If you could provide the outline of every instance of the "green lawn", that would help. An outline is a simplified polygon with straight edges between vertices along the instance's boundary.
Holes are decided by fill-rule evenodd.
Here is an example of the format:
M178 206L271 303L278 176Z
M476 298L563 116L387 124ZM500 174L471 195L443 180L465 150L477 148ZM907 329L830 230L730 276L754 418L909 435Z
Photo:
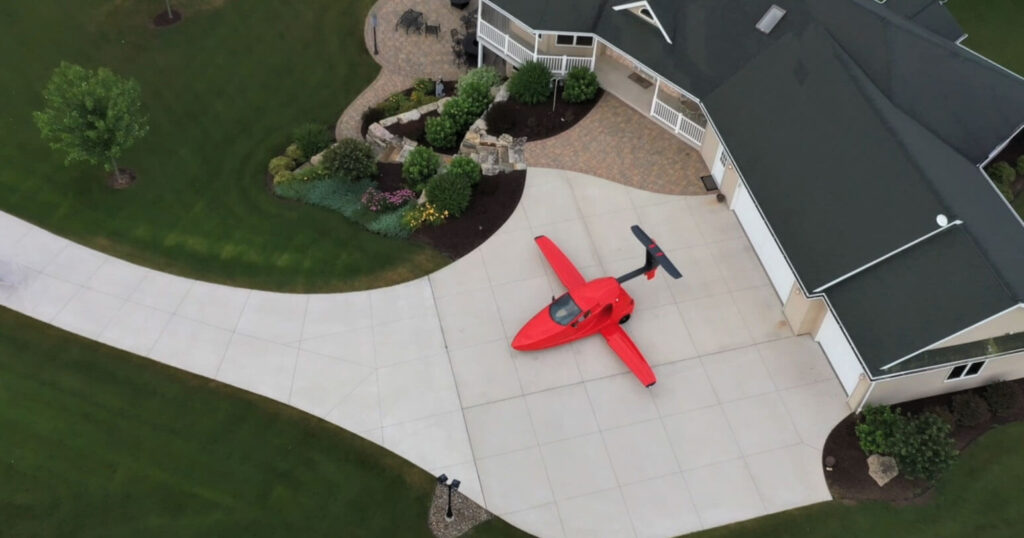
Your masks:
M922 505L898 507L880 503L848 505L837 502L823 503L760 518L695 534L693 538L768 538L781 537L848 538L852 537L893 538L926 537L973 538L1020 537L1024 531L1024 519L1019 511L1024 498L1024 460L1021 456L1021 448L1024 444L1024 424L1019 423L999 428L983 436L966 450L950 472L939 482L934 498Z
M1019 0L951 0L946 4L969 37L962 44L1019 74L1024 74L1024 45L1022 45L1022 23L1024 23L1024 3Z
M287 291L336 291L375 287L425 274L448 262L440 253L421 245L379 238L331 211L273 199L264 188L264 173L268 159L283 150L292 127L310 120L332 125L350 101L372 81L379 69L362 44L362 24L373 0L173 0L186 14L179 26L155 30L148 23L164 4L156 0L33 0L0 2L0 44L5 60L0 78L0 208L74 240L134 262L191 277L249 287ZM104 66L140 81L151 127L149 134L119 161L139 172L139 183L122 192L106 188L99 167L64 165L62 157L42 142L29 114L42 106L40 91L61 59L91 67Z
M0 535L10 537L35 536L123 537L258 536L429 536L425 522L434 478L401 458L353 434L285 405L74 336L0 307ZM479 530L477 536L516 536L516 530L498 519Z

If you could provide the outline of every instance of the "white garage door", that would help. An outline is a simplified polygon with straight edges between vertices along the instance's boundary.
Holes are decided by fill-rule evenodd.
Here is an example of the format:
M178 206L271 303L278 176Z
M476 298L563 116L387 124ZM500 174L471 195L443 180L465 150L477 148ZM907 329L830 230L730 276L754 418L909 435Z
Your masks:
M778 246L744 186L741 182L737 187L732 206L753 247L765 268L772 284L783 303L787 300L792 287L795 282L795 278Z
M854 352L831 311L829 311L826 315L815 339L822 347L847 394L851 394L858 381L863 369Z

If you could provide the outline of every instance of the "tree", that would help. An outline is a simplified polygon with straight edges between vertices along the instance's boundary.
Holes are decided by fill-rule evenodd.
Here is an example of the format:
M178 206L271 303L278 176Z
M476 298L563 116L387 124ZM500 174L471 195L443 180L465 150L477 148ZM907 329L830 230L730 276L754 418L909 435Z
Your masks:
M66 164L76 161L84 161L94 164L103 162L106 169L113 170L118 183L123 183L116 159L148 130L147 117L141 112L141 90L136 80L120 77L104 67L93 71L71 63L61 61L43 91L45 105L42 111L34 112L33 117L42 134L42 139L49 141L51 147L67 152Z

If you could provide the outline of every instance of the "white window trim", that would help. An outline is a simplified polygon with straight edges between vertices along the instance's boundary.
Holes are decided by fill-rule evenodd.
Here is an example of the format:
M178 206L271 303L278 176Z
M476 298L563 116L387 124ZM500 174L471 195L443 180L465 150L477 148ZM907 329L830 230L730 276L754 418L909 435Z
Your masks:
M974 361L967 363L956 365L951 368L944 381L946 383L954 382L978 376L984 369L987 363L987 360L983 360L979 361ZM952 370L961 366L964 367L963 373L959 376L951 379ZM972 374L967 374L973 364L982 364L978 371Z
M555 34L555 45L561 47L569 47L590 48L595 46L596 40L592 35L575 33L573 34ZM571 37L573 42L570 44L559 43L558 40L561 37ZM577 43L580 37L585 38L589 38L592 42L588 45L582 45Z

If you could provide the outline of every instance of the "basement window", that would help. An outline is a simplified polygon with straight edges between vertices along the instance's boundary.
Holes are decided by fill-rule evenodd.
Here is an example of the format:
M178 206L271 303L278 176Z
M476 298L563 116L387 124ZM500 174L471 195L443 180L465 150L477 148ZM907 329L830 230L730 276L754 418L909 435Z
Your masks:
M983 367L986 361L978 361L973 363L958 365L952 368L947 376L946 381L953 381L973 377L979 374Z

